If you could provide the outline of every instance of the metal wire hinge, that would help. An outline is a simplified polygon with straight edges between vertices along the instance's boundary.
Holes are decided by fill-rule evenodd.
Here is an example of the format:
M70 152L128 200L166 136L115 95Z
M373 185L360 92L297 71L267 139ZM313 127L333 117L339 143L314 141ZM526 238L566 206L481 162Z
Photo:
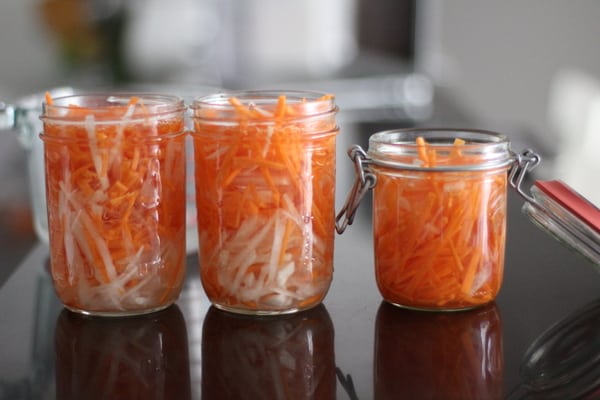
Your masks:
M534 198L523 190L522 185L527 173L534 169L541 161L541 157L532 150L526 149L519 154L515 154L515 162L509 173L509 183L517 192L520 195L529 202L535 204L537 203Z
M337 233L342 234L349 225L352 225L356 212L361 201L368 191L374 187L377 181L376 176L370 169L368 165L369 159L365 151L358 145L354 145L348 151L348 155L354 164L356 177L353 185L340 212L337 214L335 223Z

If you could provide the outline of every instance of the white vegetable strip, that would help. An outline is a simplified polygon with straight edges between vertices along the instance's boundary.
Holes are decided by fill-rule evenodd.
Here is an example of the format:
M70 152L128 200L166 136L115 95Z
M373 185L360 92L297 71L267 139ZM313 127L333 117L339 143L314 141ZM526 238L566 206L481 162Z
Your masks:
M292 254L287 253L282 257L287 262L283 265L278 264L283 237L283 229L287 220L291 220L297 228L296 232L304 234L295 241L290 237L288 246L301 246L313 240L311 221L306 222L294 207L288 196L284 194L282 203L292 209L284 208L277 210L273 218L264 221L255 216L244 220L237 231L231 238L227 238L225 246L220 253L214 255L224 267L219 269L219 281L226 289L228 293L236 295L243 301L257 300L277 306L281 306L298 300L305 296L310 297L323 291L328 285L327 281L304 287L299 287L291 280L296 268ZM248 278L247 269L255 263L263 263L260 274L256 279ZM313 253L308 249L303 249L303 257L310 257ZM255 249L262 248L270 250L263 254L256 254ZM237 254L232 258L227 254ZM243 249L237 247L242 245Z
M121 154L122 144L125 128L128 122L129 122L135 111L136 103L130 104L125 113L122 120L118 125L113 145L111 148L109 155L109 168L113 167L117 168L121 161Z
M107 168L103 168L103 164L101 155L98 148L96 133L95 128L95 120L94 115L89 114L85 118L85 127L88 137L90 151L94 166L97 174L102 186L103 191L107 189L109 185L107 176L106 175Z

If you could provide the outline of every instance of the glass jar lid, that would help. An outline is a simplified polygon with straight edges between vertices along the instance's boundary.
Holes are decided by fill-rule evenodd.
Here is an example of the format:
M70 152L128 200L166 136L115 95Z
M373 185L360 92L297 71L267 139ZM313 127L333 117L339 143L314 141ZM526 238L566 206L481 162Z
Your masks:
M600 270L600 210L567 184L559 180L535 181L531 188L529 194L524 191L522 187L525 175L539 162L539 158L532 158L530 154L522 153L511 172L509 178L511 186L526 200L522 210L532 222L571 249L580 254Z

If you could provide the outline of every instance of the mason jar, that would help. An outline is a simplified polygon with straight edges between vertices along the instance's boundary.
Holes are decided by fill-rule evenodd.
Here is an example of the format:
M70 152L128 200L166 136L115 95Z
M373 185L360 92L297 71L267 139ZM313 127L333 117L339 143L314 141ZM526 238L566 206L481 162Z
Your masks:
M111 316L142 314L162 309L173 303L179 295L185 273L186 239L185 208L185 138L183 101L174 95L126 94L84 94L55 98L47 97L42 113L45 168L51 273L56 293L65 306L73 311L89 314Z
M298 91L244 91L217 94L196 99L191 106L194 125L195 176L199 242L199 259L202 284L209 299L216 307L234 312L252 314L271 314L289 313L317 306L327 293L333 273L333 246L335 231L335 149L338 130L335 117L337 109L333 95Z
M48 244L48 229L45 186L44 181L45 177L44 166L43 143L38 136L42 129L42 123L39 118L44 98L44 92L39 92L19 99L13 103L4 103L0 100L0 130L13 130L17 132L19 141L27 156L27 170L29 195L33 227L37 237L44 244ZM75 94L75 90L70 87L56 87L46 91L55 97Z

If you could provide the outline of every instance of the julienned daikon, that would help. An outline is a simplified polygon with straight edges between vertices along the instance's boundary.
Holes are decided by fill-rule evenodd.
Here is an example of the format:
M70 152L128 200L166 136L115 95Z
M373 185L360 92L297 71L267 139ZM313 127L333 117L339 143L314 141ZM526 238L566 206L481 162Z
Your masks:
M332 278L333 262L335 167L335 143L337 132L333 96L299 92L276 93L259 91L219 95L197 100L192 107L194 118L195 173L200 251L200 267L202 282L210 300L218 307L242 313L269 313L292 312L318 305L327 292Z
M65 305L72 310L101 315L137 314L164 308L179 296L185 269L185 140L182 102L176 96L146 95L120 97L90 94L53 99L47 97L43 115L45 155L52 278L58 295Z

